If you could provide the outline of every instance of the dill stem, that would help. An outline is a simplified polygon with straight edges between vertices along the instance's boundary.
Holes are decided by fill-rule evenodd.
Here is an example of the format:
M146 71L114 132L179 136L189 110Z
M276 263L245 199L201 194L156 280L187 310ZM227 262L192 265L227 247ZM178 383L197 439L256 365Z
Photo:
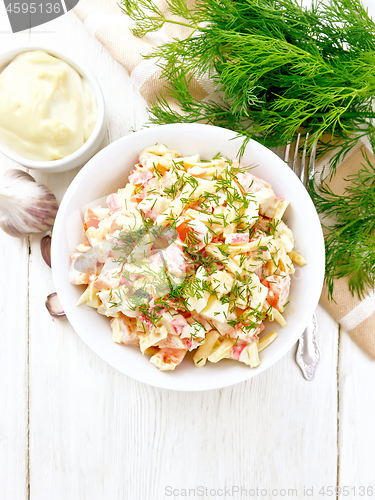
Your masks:
M375 113L365 113L361 112L357 111L359 112L347 112L341 114L340 117L343 118L354 118L358 117L375 118ZM264 114L265 112L264 110L260 110L250 109L250 112L246 115L251 118L251 114ZM324 117L326 116L328 112L319 113L315 112L310 116L313 117ZM277 111L277 114L281 116L289 117L291 112L287 112ZM227 112L223 114L227 114L229 112ZM215 116L215 113L214 115L211 116ZM305 118L308 119L308 117Z
M224 112L213 113L210 115L205 114L204 117L204 119L209 119L214 118L218 116L222 116L226 115L231 112L229 111L222 111Z
M358 219L354 218L353 220L349 222L339 229L340 230L335 231L335 236L337 236L350 227L358 222ZM364 221L369 219L374 217L372 216L373 215L362 218L361 221Z
M201 31L207 31L207 28L199 27L195 24L191 24L185 23L178 21L171 20L167 19L163 19L163 24L166 23L174 24L177 25L189 28L196 30L198 29ZM150 20L155 21L160 21L160 18L154 17L150 17Z

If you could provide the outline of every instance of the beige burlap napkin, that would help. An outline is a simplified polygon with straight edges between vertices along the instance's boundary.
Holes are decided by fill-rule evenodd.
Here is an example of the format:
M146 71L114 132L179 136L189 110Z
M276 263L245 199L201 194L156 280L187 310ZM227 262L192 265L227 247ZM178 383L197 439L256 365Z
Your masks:
M344 329L348 331L353 339L366 351L375 359L375 291L370 292L362 301L357 296L353 297L349 291L347 278L343 278L335 281L333 297L334 301L328 299L328 292L326 286L324 286L321 297L320 302L334 318L340 322ZM359 171L363 162L362 149L366 152L372 165L375 165L375 158L370 150L364 144L354 149L351 153L340 166L336 174L328 184L335 194L343 194L347 183L345 179Z
M116 0L80 0L74 11L84 24L87 29L102 43L116 61L123 65L128 71L134 85L149 104L154 99L155 93L165 94L164 81L160 80L160 68L151 60L144 60L142 56L150 53L154 47L176 37L181 39L189 34L189 29L179 26L166 24L159 32L149 35L141 39L133 36L129 29L132 21L122 13ZM325 287L322 292L321 303L331 314L351 335L354 340L375 359L375 293L370 293L362 302L357 298L353 298L348 289L347 280L343 279L335 282L334 298L336 302L328 300L328 294ZM352 152L340 167L330 184L333 191L339 194L343 192L345 183L344 179L350 174L356 173L361 166L362 156L359 148ZM190 92L198 99L216 99L212 85L208 78L203 78L191 82ZM165 0L156 0L155 2L164 14L168 16L168 10ZM375 159L369 152L369 156L375 166ZM188 0L193 6L194 0Z

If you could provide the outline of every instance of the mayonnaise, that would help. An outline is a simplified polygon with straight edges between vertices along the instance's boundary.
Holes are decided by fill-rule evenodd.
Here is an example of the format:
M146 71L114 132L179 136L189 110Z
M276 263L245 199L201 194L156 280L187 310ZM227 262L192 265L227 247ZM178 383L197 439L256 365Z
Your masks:
M0 74L0 142L19 155L29 160L46 161L62 159L79 149L91 135L97 119L97 102L91 85L69 64L41 50L36 50L19 54Z

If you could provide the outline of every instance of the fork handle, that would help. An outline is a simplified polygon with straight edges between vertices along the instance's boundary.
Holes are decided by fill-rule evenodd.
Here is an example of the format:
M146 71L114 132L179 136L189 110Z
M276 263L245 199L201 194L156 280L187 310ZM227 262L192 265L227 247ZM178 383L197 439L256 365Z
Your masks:
M317 342L317 330L318 326L315 312L310 320L306 329L303 333L299 340L296 356L296 361L300 368L306 380L313 380L317 366L320 360L320 351Z

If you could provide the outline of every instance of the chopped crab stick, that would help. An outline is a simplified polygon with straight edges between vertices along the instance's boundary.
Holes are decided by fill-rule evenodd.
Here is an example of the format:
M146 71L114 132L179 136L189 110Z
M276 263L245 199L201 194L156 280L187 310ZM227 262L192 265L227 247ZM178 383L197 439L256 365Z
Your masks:
M184 349L178 349L162 348L155 354L149 359L151 363L162 371L170 371L175 369L182 361L187 351Z
M232 233L227 236L225 240L225 244L234 245L241 245L249 243L249 234L247 233Z

